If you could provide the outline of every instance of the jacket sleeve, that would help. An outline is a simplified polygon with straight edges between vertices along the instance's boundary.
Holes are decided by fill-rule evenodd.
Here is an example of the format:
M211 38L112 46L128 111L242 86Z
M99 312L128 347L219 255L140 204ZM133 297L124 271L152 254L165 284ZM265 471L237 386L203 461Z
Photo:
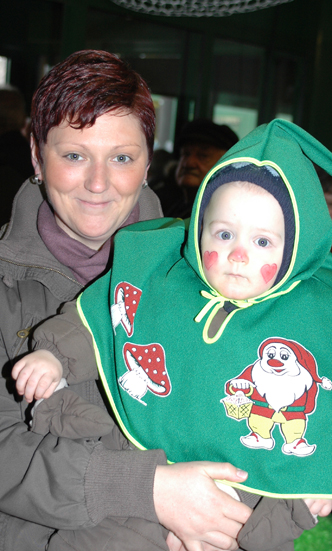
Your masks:
M82 438L97 439L103 436L109 435L114 429L114 423L107 410L85 400L80 396L68 388L63 388L54 392L50 398L43 400L32 409L33 417L30 423L32 431L45 436L49 432L55 436L59 436L74 439Z
M94 352L92 338L90 333L82 323L77 311L76 305L76 301L67 303L63 306L59 315L50 318L37 327L34 332L32 341L34 349L46 349L53 353L59 360L62 364L64 370L63 375L66 378L69 385L80 383L85 381L98 379L98 372Z
M126 449L119 435L115 447L113 438L111 446L107 447L102 442L89 439L72 440L67 438L58 438L49 433L45 436L30 431L24 420L26 413L26 403L15 399L15 391L13 382L9 376L0 378L0 455L2 468L0 470L0 511L9 515L56 529L76 529L95 525L108 516L127 517L138 517L157 522L153 501L153 486L155 469L158 464L167 464L164 452L160 450L153 450L145 452ZM3 364L8 363L4 349L0 347L0 358ZM73 385L74 389L81 386Z
M74 440L54 436L50 433L42 435L30 431L28 425L30 405L16 395L14 382L11 377L12 358L27 352L27 346L20 347L13 337L20 327L33 326L41 321L37 314L41 308L37 300L36 282L24 282L24 290L15 287L6 289L0 296L1 310L10 314L3 316L3 326L0 332L0 463L0 512L14 517L55 529L77 529L96 525L108 516L127 517L138 517L157 522L153 500L153 485L156 466L167 464L163 450L139 451L129 449L119 430L111 438L103 437L102 441L85 438ZM98 404L100 395L94 381L71 385L72 390L84 398ZM17 306L20 294L28 298L32 296L28 319L21 317L21 307ZM44 303L44 296L41 291L40 301ZM50 304L51 311L55 311L55 306ZM35 316L33 307L38 311Z
M293 541L299 537L304 530L308 530L312 528L316 525L316 521L302 499L275 499L263 497L255 508L252 514L238 535L238 543L241 550L250 551L289 551L294 548Z

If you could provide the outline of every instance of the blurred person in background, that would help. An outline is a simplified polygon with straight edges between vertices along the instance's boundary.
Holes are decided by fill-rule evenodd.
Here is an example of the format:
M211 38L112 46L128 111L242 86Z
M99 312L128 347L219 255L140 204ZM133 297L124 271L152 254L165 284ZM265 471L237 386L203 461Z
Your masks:
M175 204L182 200L182 192L175 180L175 173L178 163L178 162L171 153L163 149L157 149L154 152L152 161L148 173L148 178L147 178L149 185L159 198L165 216L172 216L171 211Z
M175 175L176 183L181 189L181 198L175 202L165 215L186 218L190 216L192 207L195 199L198 188L206 174L229 149L238 142L238 137L234 131L227 125L219 125L208 119L200 118L187 123L183 128L176 142L176 148L180 153L179 161Z
M13 200L16 193L24 180L32 175L34 171L31 161L31 156L29 144L25 135L25 131L27 120L24 97L20 91L16 88L8 85L0 88L0 189L1 193L0 212L0 226L9 222Z

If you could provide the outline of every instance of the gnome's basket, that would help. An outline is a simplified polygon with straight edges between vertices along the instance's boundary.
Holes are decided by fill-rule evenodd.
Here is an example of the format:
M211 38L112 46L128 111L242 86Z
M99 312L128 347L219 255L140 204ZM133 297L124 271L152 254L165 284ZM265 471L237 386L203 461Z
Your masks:
M249 417L253 404L252 400L247 397L253 393L253 388L252 386L248 395L241 391L236 391L236 394L230 384L229 390L234 395L228 396L219 401L223 402L227 415L238 420Z

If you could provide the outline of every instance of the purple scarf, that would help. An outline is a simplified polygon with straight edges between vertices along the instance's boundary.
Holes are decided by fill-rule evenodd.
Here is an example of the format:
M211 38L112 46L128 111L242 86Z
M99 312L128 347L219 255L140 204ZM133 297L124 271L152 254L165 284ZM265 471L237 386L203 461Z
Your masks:
M107 240L101 248L97 251L90 248L70 236L61 228L57 224L52 210L47 201L43 201L38 212L37 227L42 240L48 249L58 261L69 268L79 283L85 285L94 279L105 270L109 257L113 236ZM121 228L139 221L139 205L137 203Z

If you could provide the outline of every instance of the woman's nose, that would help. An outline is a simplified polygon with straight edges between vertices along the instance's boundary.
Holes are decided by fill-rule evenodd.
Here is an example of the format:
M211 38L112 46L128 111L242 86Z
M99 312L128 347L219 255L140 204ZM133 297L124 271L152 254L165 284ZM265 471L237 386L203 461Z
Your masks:
M94 163L89 169L88 173L86 174L85 183L85 188L93 193L102 193L108 189L109 185L109 177L108 173L107 168L103 163Z
M245 248L241 246L237 246L230 252L228 257L229 261L234 262L248 263L249 258L247 252Z

